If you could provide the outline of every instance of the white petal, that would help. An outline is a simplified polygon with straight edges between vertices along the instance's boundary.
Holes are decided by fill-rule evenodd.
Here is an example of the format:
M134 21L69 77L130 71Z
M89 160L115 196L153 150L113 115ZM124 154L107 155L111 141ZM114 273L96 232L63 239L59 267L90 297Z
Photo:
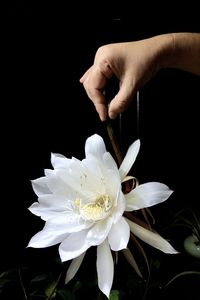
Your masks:
M157 182L151 182L143 184L142 184L138 186L129 193L125 195L126 201L126 211L138 210L139 209L149 207L163 202L169 198L169 197L173 192L167 185Z
M139 151L140 145L140 140L137 140L129 147L125 157L121 165L120 166L119 171L121 179L122 181L128 173L132 166L135 161L136 158Z
M76 274L83 260L86 253L85 251L84 253L83 253L79 256L77 258L73 259L67 271L67 273L65 279L65 284L67 284Z
M89 230L86 238L88 243L92 246L94 245L98 245L104 241L107 237L111 227L113 221L111 217L109 217L106 219L98 222Z
M112 170L118 174L119 177L119 174L118 167L114 159L109 152L105 152L103 156L103 161L105 165L107 168L108 169Z
M103 156L103 155L106 151L106 148L103 140L102 137L96 134L94 134L86 140L85 148L85 152L86 158L92 154L93 155L99 160L102 160Z
M41 177L37 179L31 181L32 185L32 187L36 195L39 196L49 194L51 194L51 192L47 184L47 182L46 177Z
M72 196L73 194L74 201L77 197L80 198L89 198L93 196L95 191L96 191L96 187L93 186L94 180L90 180L90 179L87 173L84 174L83 171L81 164L74 163L71 166L68 170L56 170L56 175L65 185L66 189L68 189L68 193L72 192L71 193Z
M60 173L64 173L62 169L58 170L52 170L46 169L45 172L46 178L46 182L48 187L53 194L61 196L66 197L66 199L76 199L76 192L63 180L62 180L61 176L59 176Z
M53 231L44 230L43 228L43 230L34 235L29 242L28 246L27 247L39 248L43 248L47 247L52 246L59 243L65 239L69 234L67 233L56 235L51 232Z
M101 163L102 162L98 160L94 155L91 155L85 159L82 160L82 165L87 171L88 173L89 171L90 176L95 177L95 179L97 178L101 178L102 176Z
M75 258L79 256L89 248L91 246L87 243L86 239L87 231L80 231L82 232L73 233L68 236L61 244L59 247L59 252L62 262L70 260Z
M52 232L52 234L59 235L57 234L67 233L71 233L80 231L88 228L92 226L93 223L88 221L83 220L79 215L73 214L68 214L64 213L66 214L60 214L60 215L50 219L51 220L46 221L44 229Z
M30 211L34 214L41 217L45 221L62 213L70 209L71 205L70 206L71 202L66 200L66 198L60 196L56 196L52 194L53 195L43 195L38 198L38 202L33 203L29 208Z
M139 238L145 242L153 247L162 251L165 253L171 254L175 254L178 253L170 244L169 242L159 235L158 234L146 229L139 225L127 219L126 219L130 227L131 232Z
M51 210L47 208L48 207L44 205L37 202L35 202L28 208L30 212L37 216L41 217L41 219L45 221L49 219L60 215L63 211L63 209L59 208L51 209Z
M57 153L51 153L51 161L52 165L54 168L55 169L63 169L63 168L65 169L69 167L71 162L71 159L69 159L62 155Z
M126 248L130 237L130 229L128 224L125 219L125 218L122 217L117 223L112 225L111 229L108 236L108 240L111 248L113 251L119 251Z
M118 191L121 190L121 182L119 177L117 173L112 170L107 170L106 175L106 180L104 182L105 188L105 192L113 199L115 199L115 203L117 203L118 199Z
M114 269L113 260L108 242L106 239L102 244L97 247L97 267L98 283L99 289L109 298L110 291L112 286L114 273Z
M47 209L54 208L63 208L63 210L67 208L65 207L69 207L68 206L69 201L64 196L60 196L51 194L49 195L42 195L38 197L38 201L39 203L44 205Z
M114 210L113 215L113 219L114 217L113 222L114 224L118 222L122 216L125 210L126 205L126 201L124 195L120 189L117 195L116 208Z

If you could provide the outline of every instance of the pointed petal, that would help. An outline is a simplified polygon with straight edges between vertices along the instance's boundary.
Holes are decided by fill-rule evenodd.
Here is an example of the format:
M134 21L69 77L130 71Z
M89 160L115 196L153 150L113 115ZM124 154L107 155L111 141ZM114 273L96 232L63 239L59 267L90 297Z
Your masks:
M83 220L85 219L80 218L80 216L76 214L68 214L64 213L66 214L60 214L60 215L50 219L47 221L46 221L44 229L50 231L51 231L52 234L56 235L64 233L71 233L80 231L88 228L92 226L93 223L89 221Z
M74 201L77 197L85 198L92 197L94 194L95 189L94 184L94 180L90 179L87 173L83 173L83 169L82 168L81 163L73 162L70 168L66 170L62 169L56 170L56 177L64 184L67 195L71 192L71 196L69 197L73 197Z
M46 205L38 203L39 202L35 202L28 208L31 213L37 216L41 217L42 220L47 221L48 219L53 218L60 215L63 211L63 209L58 207L56 208L48 209L48 207Z
M41 217L45 221L51 218L61 214L65 212L71 208L71 202L66 200L66 198L61 196L56 196L52 194L50 195L43 195L38 198L38 202L34 202L29 208L30 211L34 214Z
M43 177L41 177L31 181L32 185L32 187L36 195L39 196L48 194L52 194L52 193L49 188L47 184L47 181L45 176Z
M114 159L110 153L109 152L105 152L103 156L103 161L105 165L107 168L108 169L112 170L118 174L119 174L118 167Z
M88 243L92 246L94 245L98 245L102 243L106 238L107 237L111 227L113 221L111 217L109 217L106 219L98 222L89 230L86 238Z
M105 189L105 193L106 193L113 199L115 199L115 203L117 203L119 194L119 192L117 191L121 190L121 182L119 177L117 173L112 170L107 170L106 173L106 180L104 182Z
M59 248L59 252L62 262L70 260L75 258L79 256L89 248L91 246L87 243L86 238L87 232L86 230L84 231L78 232L70 234L60 245Z
M46 183L50 191L55 195L61 196L66 198L67 199L76 199L77 194L76 194L75 190L68 185L68 183L63 180L61 176L58 176L64 172L62 169L60 169L55 171L55 170L46 169L45 171L46 179Z
M69 167L71 162L71 159L69 159L62 155L57 153L51 153L51 161L52 165L54 168L55 169L65 169Z
M136 158L139 151L140 145L140 140L137 140L129 147L125 157L121 165L120 166L119 171L121 179L122 181L128 173L132 166L135 161Z
M27 247L39 248L43 248L55 245L59 243L65 239L66 239L69 234L67 233L63 233L58 235L52 234L52 231L45 230L41 230L41 231L34 235L29 242L28 246Z
M122 217L117 223L112 225L111 229L108 236L108 240L111 248L113 251L118 251L126 248L130 237L130 229L128 224L125 219L125 218Z
M141 273L137 263L134 257L129 249L127 248L128 249L124 249L122 250L125 257L129 263L133 268L138 275L142 278L143 278L142 273Z
M170 244L169 242L159 235L158 234L148 230L137 224L127 219L126 219L130 227L131 232L139 238L145 242L153 247L162 251L165 253L171 254L175 254L178 253Z
M65 279L65 284L67 284L76 274L83 260L86 253L85 251L84 253L83 253L79 256L77 258L73 259L67 271Z
M114 224L118 222L122 216L125 210L126 204L125 198L124 195L121 190L118 193L117 197L116 198L116 207L113 213L113 219L114 217L113 222Z
M167 185L157 182L151 182L143 184L142 184L138 186L129 193L125 195L126 201L126 211L138 210L139 209L149 207L163 202L169 198L169 197L173 192Z
M103 155L106 151L106 148L103 140L102 137L96 134L94 134L86 140L85 148L85 152L86 158L92 154L94 156L99 160L102 160L103 156Z
M105 240L102 244L97 247L97 267L98 283L99 289L109 298L110 291L112 286L114 273L113 259L111 253L109 245L107 240Z

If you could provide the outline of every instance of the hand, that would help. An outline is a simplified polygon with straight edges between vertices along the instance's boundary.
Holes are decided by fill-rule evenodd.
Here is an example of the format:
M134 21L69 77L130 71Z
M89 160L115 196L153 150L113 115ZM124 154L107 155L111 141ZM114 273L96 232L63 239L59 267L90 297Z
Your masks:
M117 115L125 110L130 104L134 95L140 87L141 87L162 67L162 57L165 52L166 46L172 42L172 38L169 33L168 35L163 35L139 41L104 45L98 49L95 56L94 63L85 73L80 80L84 87L88 96L92 101L102 121L106 120L108 114L111 119L115 119ZM104 94L104 90L108 81L114 75L119 81L119 90L110 103L108 108Z

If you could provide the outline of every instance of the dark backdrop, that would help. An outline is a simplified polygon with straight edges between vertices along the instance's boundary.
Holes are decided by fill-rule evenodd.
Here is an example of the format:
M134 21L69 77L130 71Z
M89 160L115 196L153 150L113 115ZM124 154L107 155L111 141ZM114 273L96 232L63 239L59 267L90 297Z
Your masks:
M32 235L44 224L26 210L36 199L31 187L30 180L43 175L43 168L50 168L50 152L61 153L69 157L74 156L81 159L84 157L84 144L87 137L94 133L99 133L106 139L111 150L105 129L98 117L94 108L79 82L79 78L92 63L97 48L106 43L135 40L166 32L187 31L199 32L200 27L198 11L192 3L175 7L169 3L157 5L144 3L137 4L129 1L113 5L110 10L104 3L83 4L73 2L70 7L64 1L59 4L49 2L45 5L16 1L9 7L7 22L5 29L7 38L5 59L6 67L6 92L3 97L4 103L2 110L2 147L3 152L2 161L3 169L1 221L1 269L18 265L23 258L23 251ZM198 207L199 198L198 189L199 158L199 149L198 142L200 86L200 77L173 69L160 72L140 90L140 136L142 143L141 150L134 169L135 175L142 182L155 180L168 184L175 192L168 202L155 210L160 226L167 224L168 218L174 211L187 206ZM129 145L137 136L135 101L129 110L122 115L122 144L124 153ZM118 135L119 119L112 123ZM112 91L112 86L108 88Z

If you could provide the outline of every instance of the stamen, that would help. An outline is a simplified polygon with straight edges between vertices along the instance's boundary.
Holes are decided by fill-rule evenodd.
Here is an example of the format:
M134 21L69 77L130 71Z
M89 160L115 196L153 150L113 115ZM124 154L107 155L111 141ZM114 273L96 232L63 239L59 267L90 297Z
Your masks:
M110 195L105 194L98 196L95 200L95 202L91 202L86 204L81 205L81 200L77 198L75 201L75 204L79 207L81 216L85 219L87 220L91 220L96 221L106 218L110 213L112 208L112 201L109 196Z

